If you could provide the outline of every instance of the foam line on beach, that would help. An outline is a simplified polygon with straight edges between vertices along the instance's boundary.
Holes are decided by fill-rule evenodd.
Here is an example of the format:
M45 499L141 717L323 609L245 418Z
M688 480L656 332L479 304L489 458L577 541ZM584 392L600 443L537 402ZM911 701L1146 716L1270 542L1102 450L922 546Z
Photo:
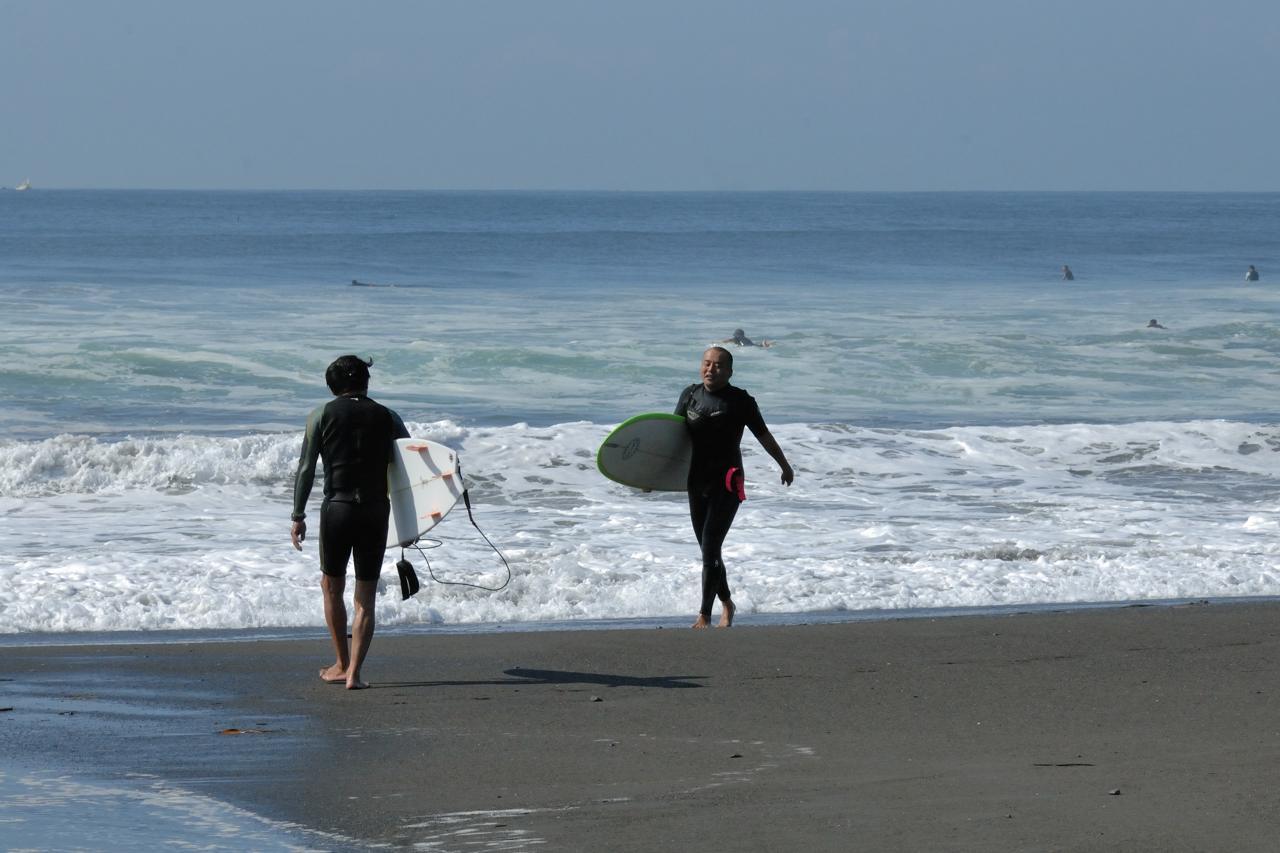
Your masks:
M799 461L795 485L783 488L760 451L747 445L748 496L724 549L735 599L742 615L757 615L1279 595L1280 482L1272 474L1280 438L1274 425L1218 421L890 430L835 424L781 424L774 433ZM322 624L315 598L316 559L311 541L298 553L287 545L288 495L299 441L297 433L238 438L199 436L110 440L68 436L34 442L0 441L0 520L0 633L303 628ZM655 618L689 611L700 570L684 497L676 493L644 495L600 477L592 453L609 427L589 422L480 428L444 421L409 424L412 433L445 443L461 455L477 519L513 565L512 584L499 595L434 584L408 602L383 592L378 618L384 626L480 625ZM506 570L461 514L435 529L446 545L427 554L437 578L497 586ZM423 576L424 557L409 552Z

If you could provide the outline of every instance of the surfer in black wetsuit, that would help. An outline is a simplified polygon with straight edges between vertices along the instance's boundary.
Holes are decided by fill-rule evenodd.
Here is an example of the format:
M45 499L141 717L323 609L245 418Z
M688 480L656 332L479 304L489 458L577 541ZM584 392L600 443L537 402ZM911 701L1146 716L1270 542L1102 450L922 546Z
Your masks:
M399 415L367 397L370 362L349 354L335 360L326 370L326 382L336 398L315 409L309 416L295 481L291 533L292 544L300 551L306 534L305 509L314 481L317 459L324 460L323 502L321 506L319 546L325 616L336 654L335 663L320 670L320 677L330 683L345 683L348 690L367 687L359 673L374 634L374 598L385 550L390 506L387 491L387 471L395 438L410 437ZM347 615L344 598L347 563L353 556L356 580L350 648L347 639Z
M745 494L740 443L744 429L750 429L762 446L781 468L781 482L789 486L794 478L794 473L782 450L768 429L753 398L744 390L728 384L732 373L732 354L722 347L714 346L704 352L701 364L701 383L688 386L680 396L674 413L684 417L694 447L687 485L691 519L702 553L702 602L694 628L709 627L713 601L718 597L723 604L719 627L730 627L735 611L721 554L722 545Z
M738 346L749 346L767 348L772 347L774 342L766 339L758 344L745 335L745 331L740 328L734 330L732 338L720 340L721 343L732 343Z

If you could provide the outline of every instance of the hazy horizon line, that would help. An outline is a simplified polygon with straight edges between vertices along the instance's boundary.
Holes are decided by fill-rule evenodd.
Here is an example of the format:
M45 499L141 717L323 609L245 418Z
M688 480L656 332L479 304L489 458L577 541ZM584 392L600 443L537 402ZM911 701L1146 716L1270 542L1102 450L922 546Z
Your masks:
M40 191L119 192L283 192L383 193L526 194L578 193L583 194L788 194L1011 194L1231 194L1246 195L1279 193L1280 189L1144 189L1138 188L1110 189L1014 188L878 189L782 187L768 188L663 188L659 189L588 187L495 187L459 188L437 187L360 187L288 186L266 187L239 186L235 187L187 186L76 186L32 184L25 192ZM0 191L20 192L16 187L2 185Z

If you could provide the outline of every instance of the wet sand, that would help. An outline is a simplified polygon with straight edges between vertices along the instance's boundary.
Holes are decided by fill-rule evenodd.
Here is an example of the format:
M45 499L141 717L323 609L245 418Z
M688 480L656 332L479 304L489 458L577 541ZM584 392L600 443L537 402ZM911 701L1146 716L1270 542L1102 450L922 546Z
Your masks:
M1280 836L1280 603L1240 603L752 628L748 614L730 631L674 629L377 637L365 673L374 689L350 693L315 676L327 653L324 640L96 647L5 648L0 672L0 749L12 759L102 773L146 772L260 813L341 836L331 850L366 842L440 850L649 850L1154 851L1275 850Z

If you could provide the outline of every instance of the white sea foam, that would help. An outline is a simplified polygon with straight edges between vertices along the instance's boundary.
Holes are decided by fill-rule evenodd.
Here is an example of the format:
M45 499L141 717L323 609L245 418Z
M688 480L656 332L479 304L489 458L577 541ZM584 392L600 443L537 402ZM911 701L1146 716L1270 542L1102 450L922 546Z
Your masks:
M181 849L211 851L307 851L348 848L355 844L351 839L274 822L247 811L154 778L135 776L123 781L90 780L48 770L20 771L0 766L0 819L7 851L66 850L129 851L143 849Z
M725 548L731 583L742 614L762 613L1279 594L1280 481L1275 477L1280 427L1236 422L1198 422L896 430L796 423L773 428L798 471L790 489L778 484L773 463L747 438L748 495ZM0 621L6 632L320 626L314 544L297 554L288 544L288 502L299 437L290 433L231 438L203 436L109 440L70 436L0 445ZM412 432L458 448L476 505L476 519L507 556L515 574L502 593L426 583L422 594L402 603L392 574L378 606L381 624L468 623L662 616L687 613L696 608L699 565L682 494L642 494L605 480L594 468L594 452L609 427L582 421L543 427L465 427L448 421L410 424ZM506 573L459 508L438 530L446 544L428 554L438 578L497 586Z

